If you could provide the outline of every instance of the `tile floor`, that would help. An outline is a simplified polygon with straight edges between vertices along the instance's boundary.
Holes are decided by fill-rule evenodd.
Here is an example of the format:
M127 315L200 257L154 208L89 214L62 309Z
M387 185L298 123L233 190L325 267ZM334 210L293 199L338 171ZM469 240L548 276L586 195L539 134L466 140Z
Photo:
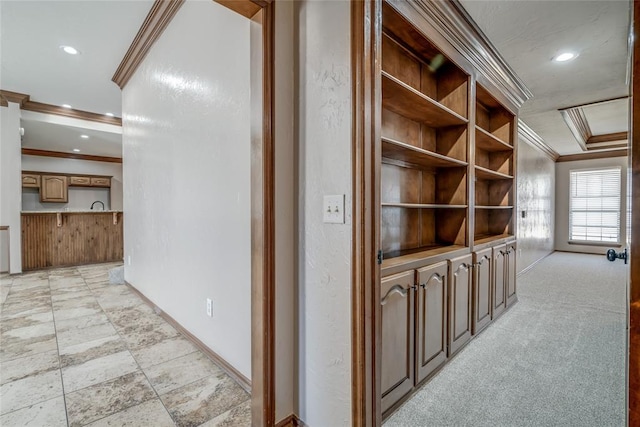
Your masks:
M159 316L125 285L110 285L107 271L118 264L103 264L28 273L18 276L3 276L0 281L0 425L4 427L17 426L174 426L250 426L250 396L206 356Z

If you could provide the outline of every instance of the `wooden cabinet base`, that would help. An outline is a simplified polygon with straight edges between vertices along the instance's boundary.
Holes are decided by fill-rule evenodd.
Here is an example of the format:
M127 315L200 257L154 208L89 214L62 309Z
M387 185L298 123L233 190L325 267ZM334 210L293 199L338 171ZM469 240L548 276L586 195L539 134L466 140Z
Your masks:
M44 268L81 265L114 261L123 261L123 222L113 223L113 213L88 213L64 212L60 214L62 222L58 227L57 213L36 213L22 214L22 267L24 271Z

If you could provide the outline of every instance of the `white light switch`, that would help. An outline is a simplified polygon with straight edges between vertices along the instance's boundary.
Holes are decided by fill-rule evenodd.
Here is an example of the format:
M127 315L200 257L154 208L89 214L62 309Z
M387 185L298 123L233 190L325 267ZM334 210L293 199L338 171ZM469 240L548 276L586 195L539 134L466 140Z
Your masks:
M345 222L344 203L345 195L324 195L323 212L323 223L331 223L344 224Z

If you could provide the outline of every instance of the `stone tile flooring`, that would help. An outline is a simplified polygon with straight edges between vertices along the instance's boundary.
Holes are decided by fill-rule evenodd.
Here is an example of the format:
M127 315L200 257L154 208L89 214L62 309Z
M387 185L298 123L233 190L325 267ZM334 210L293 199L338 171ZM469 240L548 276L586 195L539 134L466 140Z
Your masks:
M27 273L19 276L3 276L0 281L0 425L4 427L17 426L187 426L250 426L250 396L206 356L159 316L125 285L110 285L108 279L108 270L119 264L104 264Z

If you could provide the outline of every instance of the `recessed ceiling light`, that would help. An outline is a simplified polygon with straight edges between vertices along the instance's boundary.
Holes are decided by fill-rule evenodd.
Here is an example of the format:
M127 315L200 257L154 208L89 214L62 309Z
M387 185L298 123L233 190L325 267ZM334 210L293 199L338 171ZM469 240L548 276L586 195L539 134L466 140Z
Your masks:
M62 104L62 107L65 108L71 109L72 107L71 105L67 104Z
M63 46L65 45L59 47L65 52L71 55L75 55L79 54L79 51L73 47L71 46Z
M73 151L76 152L80 152L80 149L74 148Z
M89 139L89 136L87 135L83 135L85 134L79 136L83 139Z
M564 52L554 57L554 61L559 62L564 62L569 61L575 59L578 55L578 54L571 52Z
M107 113L105 113L105 115L110 117L114 117L114 114L109 112Z

